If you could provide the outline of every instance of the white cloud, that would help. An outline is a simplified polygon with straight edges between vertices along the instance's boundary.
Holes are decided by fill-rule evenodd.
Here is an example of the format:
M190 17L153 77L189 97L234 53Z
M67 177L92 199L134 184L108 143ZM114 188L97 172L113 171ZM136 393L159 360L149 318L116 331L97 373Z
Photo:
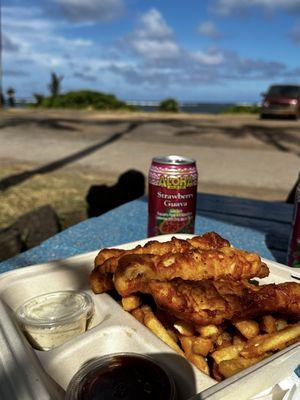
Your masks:
M75 71L73 74L73 75L75 78L79 78L80 80L89 82L93 82L97 81L97 77L96 75L92 75L88 73L79 71Z
M209 65L219 65L223 60L223 56L218 49L210 48L207 50L201 50L193 52L188 52L177 43L174 37L172 28L167 23L160 12L153 8L141 16L137 24L137 27L127 41L127 44L145 61L153 63L150 65L162 68L170 67L172 72L176 68L190 68L185 64L189 63L197 68L200 65L206 66Z
M63 82L63 90L82 88L89 82L96 82L92 88L101 90L116 91L117 96L125 87L129 94L136 90L142 93L161 93L160 89L164 88L164 92L171 90L194 90L201 85L226 84L243 80L264 80L285 78L289 74L294 77L298 70L295 66L293 71L287 68L285 64L270 60L243 58L236 53L217 46L207 48L200 45L189 50L177 41L174 31L159 11L153 8L140 16L132 32L120 39L120 45L105 46L105 48L89 39L74 36L74 32L80 32L78 26L72 30L73 36L66 37L62 32L74 24L69 22L45 17L41 9L30 7L11 7L4 7L4 60L5 82L20 82L19 93L26 89L30 93L37 91L45 93L50 70L66 76ZM202 25L202 32L212 35L214 25Z
M40 9L35 7L8 6L2 7L3 21L3 29L7 28L9 30L17 30L26 34L27 31L34 32L47 31L53 28L53 22L42 17L42 13Z
M232 79L258 79L256 80L264 79L272 79L285 77L288 72L288 70L285 64L281 62L271 60L271 61L260 59L253 59L240 57L237 53L233 52L229 52L226 56L227 63L227 67L225 73L225 77Z
M148 10L148 12L141 16L136 28L132 35L130 35L127 42L137 54L148 59L156 60L171 59L179 57L181 53L180 49L173 37L173 31L167 24L160 12L155 9Z
M12 39L11 38L4 34L2 38L2 43L4 52L15 52L19 51L19 46L17 42L16 42Z
M13 56L14 60L16 61L21 59L47 67L56 67L65 65L65 59L64 54L67 48L70 52L89 47L94 43L90 40L79 38L70 39L56 33L58 28L60 27L60 23L55 21L47 20L43 17L42 13L38 8L14 7L3 7L4 50L5 58L9 60L9 54L14 48L18 50Z
M289 33L289 36L295 44L300 45L300 24L298 24L291 29Z
M296 10L300 11L300 0L253 0L254 5L263 6L272 9L281 8L290 11Z
M215 24L211 21L203 21L198 27L198 32L202 35L210 38L215 39L219 38L220 34Z
M142 15L140 19L138 29L137 27L136 34L140 37L153 38L160 39L164 39L168 38L173 34L173 30L169 27L163 17L159 11L153 8L143 15Z
M180 54L180 50L177 44L170 40L161 41L157 41L149 39L136 39L131 42L132 46L137 53L142 56L146 58L155 60L156 59L172 59L177 58Z
M29 75L28 73L22 70L15 69L12 69L8 70L4 70L3 72L4 76L6 76L14 78L19 77L23 78L24 77L28 77Z
M123 8L123 0L52 0L58 5L61 12L64 17L69 20L75 22L85 22L108 21L113 20L117 18L122 14Z
M263 8L267 11L275 11L279 8L288 12L300 12L300 0L216 0L212 7L213 11L219 14L226 15L230 15L236 13L244 13L250 10L254 6Z
M92 57L96 57L97 52L100 52L100 46L89 39L74 36L68 37L61 33L71 25L61 20L55 20L45 17L44 10L34 7L21 7L7 6L3 8L3 27L4 33L3 60L4 78L3 82L6 87L11 85L16 88L19 96L30 96L33 92L37 92L46 94L49 77L49 73L54 71L65 76L63 84L63 89L65 90L74 88L73 85L68 86L70 81L76 82L91 81L94 75L93 73L74 76L77 67L87 68ZM72 60L74 65L70 66Z
M221 51L210 51L210 50L206 52L204 51L199 51L192 53L192 58L202 64L207 65L219 65L223 63L224 61L224 56Z

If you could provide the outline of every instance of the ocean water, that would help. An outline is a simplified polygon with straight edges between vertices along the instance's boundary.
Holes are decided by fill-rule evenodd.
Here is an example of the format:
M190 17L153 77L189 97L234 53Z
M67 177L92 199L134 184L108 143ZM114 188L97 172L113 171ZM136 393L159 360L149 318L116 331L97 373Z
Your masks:
M217 114L234 105L234 103L184 103L180 105L180 111L184 113L196 113L213 114ZM157 111L158 109L158 105L138 105L138 104L134 106L138 109L138 110L146 112L150 112Z
M234 105L237 103L195 103L191 102L191 103L186 102L180 104L180 112L187 113L194 113L213 114L217 114ZM145 112L153 112L158 110L159 102L149 101L128 101L127 104L133 105L139 110ZM28 98L20 99L16 98L16 108L24 108L30 103L34 102L34 99Z

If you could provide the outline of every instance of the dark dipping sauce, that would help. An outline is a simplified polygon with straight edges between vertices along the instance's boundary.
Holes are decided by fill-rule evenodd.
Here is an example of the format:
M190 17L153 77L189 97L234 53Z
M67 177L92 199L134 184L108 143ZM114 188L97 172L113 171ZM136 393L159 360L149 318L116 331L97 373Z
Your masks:
M77 398L81 400L152 400L175 400L175 387L173 382L165 371L157 364L147 357L125 356L119 355L113 357L108 361L92 370L81 380L80 384L81 388Z

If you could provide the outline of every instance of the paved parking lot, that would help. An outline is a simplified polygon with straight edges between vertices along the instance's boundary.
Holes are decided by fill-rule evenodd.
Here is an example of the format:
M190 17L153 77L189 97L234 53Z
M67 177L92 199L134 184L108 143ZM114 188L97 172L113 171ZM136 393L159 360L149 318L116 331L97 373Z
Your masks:
M283 200L296 180L299 169L300 141L300 122L291 120L261 120L255 115L182 115L127 113L100 113L92 112L19 110L0 114L0 158L3 165L28 164L28 176L22 176L28 180L35 174L45 174L55 172L87 170L91 173L96 174L102 182L112 181L129 168L138 169L146 175L153 155L182 154L196 159L199 171L199 190L252 197Z

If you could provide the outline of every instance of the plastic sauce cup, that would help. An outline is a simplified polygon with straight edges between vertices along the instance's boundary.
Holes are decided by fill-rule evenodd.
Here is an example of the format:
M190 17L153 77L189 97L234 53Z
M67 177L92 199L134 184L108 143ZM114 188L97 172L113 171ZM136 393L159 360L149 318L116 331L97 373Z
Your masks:
M88 361L74 376L68 386L65 400L94 400L98 399L105 400L176 400L176 389L174 381L171 375L159 364L151 357L134 353L115 353Z
M94 309L93 302L91 296L83 292L73 291L59 291L41 295L30 299L20 306L15 313L23 331L34 348L41 350L49 350L58 346L78 335L86 331L88 323L93 313Z

